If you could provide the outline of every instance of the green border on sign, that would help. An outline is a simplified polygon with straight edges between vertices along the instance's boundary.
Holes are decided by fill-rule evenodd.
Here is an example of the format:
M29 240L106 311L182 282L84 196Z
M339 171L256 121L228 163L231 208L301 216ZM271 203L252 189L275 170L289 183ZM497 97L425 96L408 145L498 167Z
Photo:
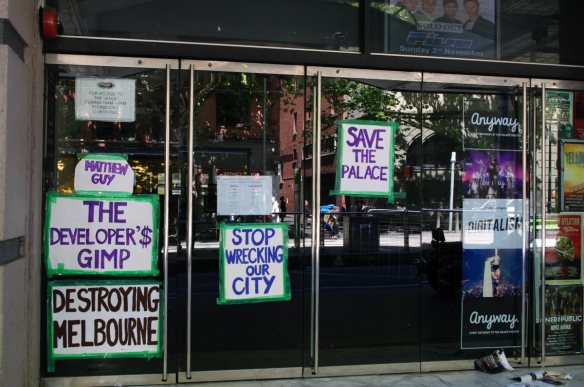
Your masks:
M219 226L220 230L219 263L219 296L217 299L217 305L234 304L240 304L277 301L287 301L291 300L290 283L288 271L288 223L221 223ZM283 241L282 239L283 253L282 269L283 283L283 295L250 298L242 299L227 299L225 289L225 271L226 261L225 248L226 234L228 229L234 229L237 228L278 228L282 229Z
M92 160L102 160L117 161L122 160L128 162L128 158L127 154L115 154L93 153L81 153L77 154L79 160L77 164L83 160L87 159ZM132 192L118 191L101 191L97 190L93 191L83 190L75 190L75 194L82 195L96 195L100 196L123 197L127 197L132 195ZM135 173L133 170L134 174L134 182L133 187L135 184ZM130 169L134 169L128 163Z
M150 280L92 280L88 281L76 280L61 280L57 281L51 281L48 283L47 302L47 340L48 370L50 372L54 371L54 360L77 359L108 358L128 358L132 357L159 358L162 354L162 325L164 305L164 290L161 286L161 282ZM69 355L59 355L54 353L53 343L54 339L52 304L52 292L54 287L61 286L98 286L100 285L104 286L129 285L157 285L159 288L159 300L158 341L156 352L147 351L116 353L93 353Z
M338 148L337 167L335 181L335 190L330 191L330 195L346 195L366 197L387 197L390 203L394 203L394 194L393 190L394 186L394 164L395 138L395 134L400 125L394 122L384 121L356 120L345 120L343 121L337 121L339 137ZM388 176L388 192L356 191L351 191L341 190L341 173L343 154L344 132L343 128L345 124L370 125L380 126L385 128L389 128L390 134Z
M128 197L123 197L115 196L113 197L90 195L64 194L53 191L49 191L46 198L47 206L43 236L45 240L43 244L47 271L47 275L50 279L53 275L91 275L116 276L120 277L125 276L153 276L158 275L159 271L157 265L158 260L159 218L159 199L158 195L152 194L137 195ZM58 198L65 198L78 200L122 201L149 202L152 207L152 213L153 225L151 253L151 266L150 270L110 271L100 271L93 269L68 269L61 266L53 267L49 253L50 233L52 213L52 207Z

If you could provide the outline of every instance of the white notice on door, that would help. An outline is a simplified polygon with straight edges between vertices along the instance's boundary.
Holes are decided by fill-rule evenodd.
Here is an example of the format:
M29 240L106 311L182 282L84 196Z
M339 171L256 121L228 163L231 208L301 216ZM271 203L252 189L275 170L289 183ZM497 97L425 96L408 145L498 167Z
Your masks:
M272 176L217 176L217 215L231 216L234 215L269 215L271 211L272 187Z
M76 96L75 101L75 114L76 120L94 120L112 122L135 122L135 101L136 97L135 86L135 80L131 79L95 78L76 78L75 87Z

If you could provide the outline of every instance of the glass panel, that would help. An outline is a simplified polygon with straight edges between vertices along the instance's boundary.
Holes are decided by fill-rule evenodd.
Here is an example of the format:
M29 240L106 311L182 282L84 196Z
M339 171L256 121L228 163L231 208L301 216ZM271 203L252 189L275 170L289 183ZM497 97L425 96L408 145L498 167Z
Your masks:
M73 193L75 167L81 154L92 153L111 153L127 155L128 161L135 173L134 194L159 194L161 210L165 192L164 182L164 160L166 93L166 69L127 68L61 65L49 65L47 69L48 88L47 127L47 156L45 167L49 177L46 189L64 193ZM115 80L135 80L135 118L124 122L117 121L113 122L97 119L84 120L76 119L76 101L79 105L76 90L76 80L96 77ZM163 358L102 358L89 360L57 360L54 365L55 372L46 371L50 364L46 356L47 351L43 351L42 373L46 376L82 376L163 373ZM106 283L113 279L136 281L135 277L76 276L54 277L50 281L68 279L90 281L98 280ZM176 336L172 329L168 336L169 370L174 371L175 360L172 354L176 352ZM144 279L163 282L163 258L160 254L157 265L161 275ZM173 138L178 138L177 129L179 106L171 120ZM174 309L173 300L176 290L172 282L167 290L170 296L169 311ZM160 251L164 233L161 211L159 233ZM176 254L169 255L171 273L175 270ZM176 70L171 77L173 91L177 89ZM171 170L177 168L175 152L171 158ZM176 323L172 314L168 314L170 327ZM176 216L176 205L171 207L171 218ZM47 332L42 330L42 342L46 343ZM171 237L171 244L176 245L176 240ZM45 320L44 326L51 326L50 322ZM174 227L169 233L176 235ZM46 300L48 295L44 294L41 299ZM45 286L49 282L45 276ZM78 336L84 335L84 329ZM84 336L83 340L92 340ZM43 285L43 292L48 288Z
M357 3L315 0L278 1L266 0L247 2L232 0L198 1L182 0L123 0L115 1L89 0L57 0L62 33L67 35L166 40L192 42L204 42L230 44L245 44L357 51L359 47L359 8Z
M301 168L303 168L304 120L304 86L302 77L267 75L252 73L195 71L194 76L194 146L192 150L194 159L193 171L188 171L186 154L181 165L183 176L193 172L193 237L191 367L191 371L260 368L301 367L303 342L304 312L303 304L304 236ZM286 223L288 231L288 272L290 276L291 301L218 305L220 277L219 266L219 225L222 221L228 224L257 223ZM257 176L270 178L272 210L270 216L244 215L225 216L218 213L218 179L228 176ZM181 95L189 96L189 71L183 71ZM182 266L181 273L186 273L186 250L181 255ZM184 211L179 222L186 227L187 218ZM183 194L180 205L185 209L187 196ZM186 284L186 274L180 274L180 282ZM181 246L186 246L186 240L181 238ZM178 303L185 306L187 301L182 300ZM180 361L182 371L186 362ZM179 329L186 332L186 325Z
M582 92L578 90L565 90L548 88L543 96L540 89L535 90L536 96L537 112L535 129L537 142L533 144L535 186L540 193L536 198L536 235L534 252L538 269L543 266L545 281L545 327L545 356L573 355L582 353L582 225L582 214L584 210L584 195L581 190L582 178L581 166L584 149L584 133L582 133ZM535 354L541 357L541 293L541 269L536 272L535 280L538 303L536 307ZM545 264L541 265L542 242L545 232ZM542 139L542 123L545 130L545 144ZM545 104L545 122L541 113Z
M389 74L387 80L332 78L323 78L322 88L321 177L321 195L320 228L322 244L320 250L320 330L319 357L321 366L381 363L406 363L419 361L419 314L420 288L419 261L422 226L421 219L420 176L410 172L419 166L421 147L411 147L421 135L420 126L421 99L419 82L392 81ZM395 162L389 166L393 171L395 202L391 204L387 197L379 198L356 194L336 195L330 191L336 190L337 169L342 144L338 134L339 120L395 121L401 124L395 136ZM352 142L349 137L343 141Z
M419 140L423 150L422 168L415 173L422 174L423 224L428 225L428 232L422 234L422 258L424 275L421 294L421 325L422 361L436 361L474 359L484 356L490 348L504 348L508 357L518 356L521 343L521 290L522 276L521 233L515 230L521 226L522 190L522 148L521 144L522 88L461 85L446 83L424 83L423 136ZM485 324L487 316L504 315L512 317L507 324Z
M371 32L371 50L381 52L434 56L466 58L497 59L506 61L557 64L584 64L584 58L581 53L573 48L577 43L577 20L582 11L581 3L556 0L549 1L541 0L530 1L490 0L372 0L370 8Z

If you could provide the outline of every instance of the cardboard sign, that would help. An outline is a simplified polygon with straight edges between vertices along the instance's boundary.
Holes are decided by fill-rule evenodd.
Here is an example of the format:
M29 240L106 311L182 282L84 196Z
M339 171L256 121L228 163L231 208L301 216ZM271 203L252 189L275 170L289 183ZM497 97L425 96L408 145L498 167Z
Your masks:
M389 202L393 202L394 196L393 189L394 145L395 132L399 125L395 123L387 122L349 120L338 122L339 134L339 147L336 177L336 188L330 194L339 195L347 195L373 197L388 197Z
M97 78L76 78L75 83L75 116L76 120L93 120L111 122L135 122L135 103L136 97L135 84L135 80L131 79Z
M138 275L157 275L159 197L155 195L142 195L134 197L116 198L106 198L94 196L69 195L47 192L47 215L44 233L44 239L48 277L57 274Z
M287 224L283 223L249 224L229 224L221 223L220 228L221 233L220 244L220 294L217 304L241 303L290 300L291 296L287 266Z
M77 194L92 193L102 193L106 192L110 195L129 195L133 193L135 173L128 163L125 157L119 155L97 154L88 154L82 156L76 167L75 172L74 189Z
M70 281L55 281L48 284L48 328L49 360L102 357L160 357L161 349L162 291L158 282L150 281L129 281L76 282Z

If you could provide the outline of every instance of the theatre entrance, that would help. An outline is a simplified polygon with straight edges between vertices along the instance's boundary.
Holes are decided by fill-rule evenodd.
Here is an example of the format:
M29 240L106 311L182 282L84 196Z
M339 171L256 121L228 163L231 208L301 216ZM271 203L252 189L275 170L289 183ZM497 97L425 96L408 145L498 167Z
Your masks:
M46 55L47 97L45 156L46 191L77 195L75 167L89 155L116 155L126 160L135 174L132 196L151 195L159 206L154 270L150 273L45 273L46 321L43 342L48 343L41 369L44 385L103 383L131 385L418 371L473 368L473 360L501 347L514 367L543 360L537 301L525 299L532 283L534 294L541 290L537 270L527 272L528 262L537 268L537 243L529 240L551 209L542 205L561 193L533 176L546 176L558 155L554 142L542 134L542 113L551 82L519 79L205 61ZM128 354L113 344L104 352L89 331L100 317L76 313L77 323L65 332L61 320L55 324L55 280L58 286L113 287L147 283L158 287L160 314L149 338L159 349ZM83 104L108 105L80 86L96 80L109 91L122 80L117 102L134 106L129 115L115 119L106 112L83 115ZM342 175L391 180L391 195L371 195L366 182L349 192L338 189ZM275 259L284 269L247 269L270 254L261 248L273 232L278 235L284 259ZM503 313L514 316L513 326L494 334L479 323L478 314ZM361 124L381 125L385 122L395 122L391 149L381 146L381 137L358 130ZM229 242L241 244L247 234L252 246L230 261ZM136 343L124 336L132 327L121 321L108 339ZM377 145L380 149L354 152L349 144ZM366 168L391 153L385 169ZM342 137L338 135L345 122L357 126ZM64 345L79 348L65 356L57 356ZM229 265L246 264L237 276ZM505 227L494 227L495 218L505 218ZM507 231L502 243L496 232ZM254 295L233 303L233 297ZM347 153L358 159L344 162ZM271 297L278 282L281 292ZM103 308L116 309L104 300Z

